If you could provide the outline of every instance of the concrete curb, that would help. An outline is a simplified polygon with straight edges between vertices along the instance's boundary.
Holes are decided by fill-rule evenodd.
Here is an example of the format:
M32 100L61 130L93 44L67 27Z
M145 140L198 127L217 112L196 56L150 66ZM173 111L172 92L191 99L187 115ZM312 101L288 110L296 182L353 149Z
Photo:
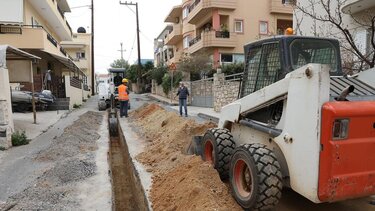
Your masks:
M212 122L217 123L219 122L219 118L213 116L203 113L198 113L198 116L204 119L208 120Z
M176 102L170 102L170 99L164 99L153 96L155 95L150 94L146 96L148 96L148 97L158 102L160 102L166 105L174 106L178 106L178 103Z

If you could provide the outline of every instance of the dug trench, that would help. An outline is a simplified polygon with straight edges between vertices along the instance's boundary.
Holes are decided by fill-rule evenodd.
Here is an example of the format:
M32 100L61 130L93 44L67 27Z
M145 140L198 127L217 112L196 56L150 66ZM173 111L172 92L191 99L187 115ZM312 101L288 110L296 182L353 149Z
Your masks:
M118 133L117 136L110 135L110 148L108 153L109 155L108 159L109 159L112 188L113 197L112 198L112 210L149 210L148 202L141 184L136 170L131 159L124 135L119 124L116 124Z

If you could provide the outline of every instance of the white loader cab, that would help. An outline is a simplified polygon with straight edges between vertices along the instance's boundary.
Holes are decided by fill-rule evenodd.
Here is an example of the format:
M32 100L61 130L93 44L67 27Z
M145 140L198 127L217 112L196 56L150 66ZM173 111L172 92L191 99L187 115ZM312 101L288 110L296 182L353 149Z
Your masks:
M222 108L218 128L208 130L201 140L202 156L204 160L211 161L223 180L229 178L234 198L245 209L263 210L273 208L280 200L282 187L288 187L315 203L330 202L371 195L375 193L375 71L365 71L351 78L342 75L339 44L337 40L320 38L295 36L279 36L247 44L244 48L246 64L239 99Z

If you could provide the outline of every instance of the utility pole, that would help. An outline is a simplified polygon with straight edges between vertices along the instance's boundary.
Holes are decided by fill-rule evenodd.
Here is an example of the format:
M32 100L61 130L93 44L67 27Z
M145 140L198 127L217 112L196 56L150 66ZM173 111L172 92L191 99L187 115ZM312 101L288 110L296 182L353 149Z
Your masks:
M92 29L91 36L91 86L92 96L96 95L95 94L95 90L96 90L95 86L95 82L94 77L95 79L94 61L94 0L91 0L91 31Z
M122 42L120 43L121 49L119 50L117 50L121 52L121 60L125 60L123 58L123 52L127 51L125 50L123 50L123 43Z
M123 4L120 0L120 5L127 5L136 6L136 22L137 40L138 58L137 78L137 86L139 93L141 90L140 91L141 76L141 62L140 45L139 28L138 8L138 2L134 3L130 2L129 4L126 0Z

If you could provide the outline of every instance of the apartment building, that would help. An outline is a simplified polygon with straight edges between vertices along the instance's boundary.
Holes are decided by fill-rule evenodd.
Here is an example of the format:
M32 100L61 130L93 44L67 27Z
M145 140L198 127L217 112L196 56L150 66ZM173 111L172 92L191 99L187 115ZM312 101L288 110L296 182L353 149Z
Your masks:
M64 14L70 12L70 8L66 0L0 0L0 44L10 45L42 58L39 62L33 64L33 71L35 90L39 91L43 89L50 89L56 97L62 98L79 99L76 93L82 93L82 78L87 77L73 61L73 58L69 55L61 44L62 41L74 42L72 30L67 21ZM30 83L21 83L23 86L22 90L30 90ZM70 88L78 89L74 91L69 91ZM75 103L80 104L81 101ZM49 73L47 78L47 71Z
M353 38L355 44L360 52L369 58L374 52L371 42L372 33L371 20L375 15L375 0L338 0L336 1L331 1L330 7L331 15L334 19L340 20L336 11L340 11L341 19L343 28L347 29ZM343 33L335 26L329 23L316 20L303 13L299 8L301 8L308 12L314 13L317 17L321 16L326 18L328 14L321 4L321 2L316 0L311 2L307 1L298 1L294 16L294 25L295 31L298 35L311 36L329 37L338 39L344 47L341 49L344 65L343 63L343 69L350 68L351 65L346 67L346 62L353 60L354 66L359 66L357 56L351 51L346 49L351 49Z
M259 1L237 0L183 0L181 4L173 7L167 16L164 22L172 24L172 29L164 29L161 35L165 34L164 32L169 31L163 41L165 51L167 56L166 61L166 65L173 63L177 63L184 53L193 54L204 51L210 54L214 68L223 63L242 62L244 59L244 53L243 46L249 42L266 37L282 34L286 28L293 26L293 11L291 6L283 5L281 0L265 0ZM155 52L155 57L158 57L159 52Z
M66 52L76 65L84 74L80 76L83 83L83 88L85 91L89 91L92 89L91 80L92 75L91 62L91 34L87 33L83 26L77 29L77 33L73 33L72 41L63 41L59 44L64 48Z

